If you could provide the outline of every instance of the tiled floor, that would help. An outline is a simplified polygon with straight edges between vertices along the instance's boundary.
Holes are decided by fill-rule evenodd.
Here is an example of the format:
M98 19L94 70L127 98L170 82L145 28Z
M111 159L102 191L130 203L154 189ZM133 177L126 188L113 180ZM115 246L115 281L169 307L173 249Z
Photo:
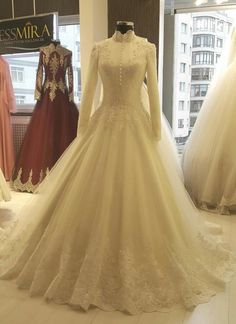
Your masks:
M135 316L126 315L119 312L104 312L97 309L93 309L86 313L71 310L68 306L56 305L52 303L48 304L41 298L29 298L27 291L18 290L13 282L7 281L0 281L0 324L101 324L236 324L236 277L228 286L225 292L213 297L209 303L198 306L192 313L181 310L169 313L159 313L143 314ZM15 213L19 211L27 202L31 196L30 194L16 193L12 192L12 201L6 203L0 201L0 224L3 225L14 218ZM236 216L223 216L205 213L200 213L204 219L214 221L222 226L224 231L224 235L230 243L236 253Z

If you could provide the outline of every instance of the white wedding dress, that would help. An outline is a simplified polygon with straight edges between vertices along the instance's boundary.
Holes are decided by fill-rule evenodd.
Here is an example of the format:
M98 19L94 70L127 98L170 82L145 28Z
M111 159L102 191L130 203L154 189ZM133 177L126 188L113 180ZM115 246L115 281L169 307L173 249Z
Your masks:
M225 67L213 82L208 92L192 132L186 146L183 159L183 169L186 187L192 198L199 207L204 209L215 210L220 213L225 213L236 212L236 151L235 147L236 135L236 93L235 89L236 79L236 30L232 33L231 46L228 63Z
M0 168L0 201L2 200L9 201L11 198L10 190L7 184L3 174Z
M31 295L42 295L47 299L59 303L64 303L86 310L92 305L108 311L115 310L125 311L132 314L162 310L168 310L179 307L191 308L200 303L208 301L211 296L224 289L224 285L233 275L235 264L235 258L227 248L207 235L197 212L185 190L174 161L168 161L163 143L160 139L161 120L157 87L155 46L131 32L124 35L117 32L112 37L95 45L92 51L88 78L81 105L79 134L38 189L38 193L32 197L32 201L15 226L5 231L1 237L0 248L0 274L3 279L17 278L17 285L22 288L29 289ZM90 117L98 73L101 77L103 85L103 100L94 114ZM142 85L146 74L150 109L150 116L142 103Z

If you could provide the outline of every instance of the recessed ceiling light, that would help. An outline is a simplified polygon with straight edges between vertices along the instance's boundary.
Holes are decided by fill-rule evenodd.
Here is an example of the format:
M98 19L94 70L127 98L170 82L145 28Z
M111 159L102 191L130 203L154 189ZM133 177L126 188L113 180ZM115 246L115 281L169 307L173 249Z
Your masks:
M196 6L200 6L200 5L208 3L208 0L196 0L195 3Z

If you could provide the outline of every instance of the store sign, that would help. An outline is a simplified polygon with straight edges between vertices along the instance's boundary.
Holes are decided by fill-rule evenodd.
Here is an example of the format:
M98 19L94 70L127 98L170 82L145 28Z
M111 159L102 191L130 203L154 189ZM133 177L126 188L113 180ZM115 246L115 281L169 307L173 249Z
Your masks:
M36 51L42 46L48 45L53 38L54 30L58 27L54 25L56 21L55 14L47 14L45 15L41 15L0 21L0 54L4 54L21 53L27 52Z

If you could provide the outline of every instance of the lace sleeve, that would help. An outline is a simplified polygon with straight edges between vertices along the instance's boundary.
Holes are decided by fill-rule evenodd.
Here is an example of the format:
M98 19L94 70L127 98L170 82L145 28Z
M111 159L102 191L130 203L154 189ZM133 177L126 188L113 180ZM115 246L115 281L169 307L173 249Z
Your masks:
M70 102L73 101L74 97L73 99L73 76L72 59L72 55L71 53L68 57L68 65L67 69L68 77L68 86L69 96L69 100Z
M42 87L43 79L43 53L44 52L40 51L39 60L37 71L36 78L35 96L36 101L37 100L40 100L41 96Z
M147 60L147 86L149 99L150 111L152 127L153 132L158 141L161 137L161 124L160 105L158 87L157 74L156 53L156 48L154 44L151 44L150 48L148 49Z
M87 127L90 117L92 109L93 101L97 83L98 77L98 50L97 45L94 45L90 57L88 73L86 82L82 97L82 99L79 111L80 115L78 127L78 134L81 134L86 127Z

